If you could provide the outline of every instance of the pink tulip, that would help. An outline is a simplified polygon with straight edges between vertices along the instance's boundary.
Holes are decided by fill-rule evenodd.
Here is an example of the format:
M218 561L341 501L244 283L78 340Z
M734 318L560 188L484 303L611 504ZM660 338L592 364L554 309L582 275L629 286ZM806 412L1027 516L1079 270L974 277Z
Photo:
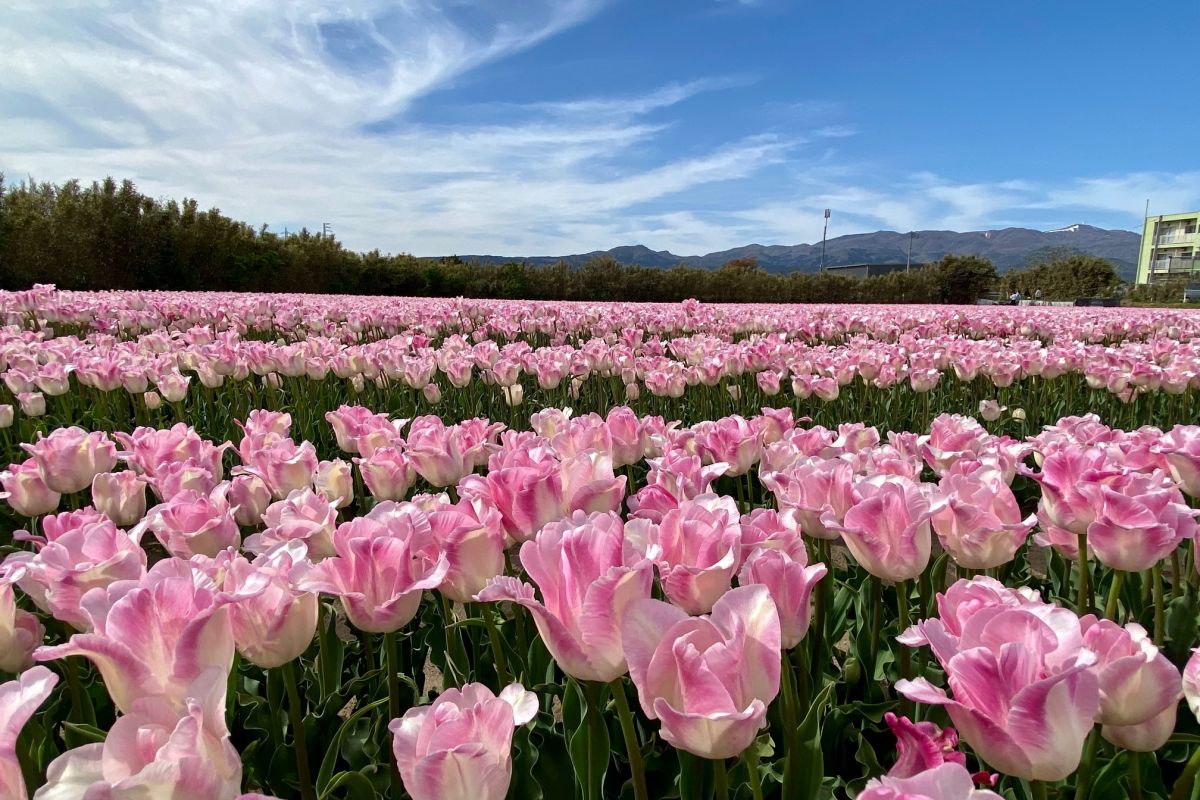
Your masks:
M427 512L431 529L440 549L446 554L448 570L439 589L442 594L454 602L469 603L486 585L490 579L504 573L506 539L499 512L492 508L476 508L465 499L455 504L439 504Z
M1134 622L1120 628L1116 623L1089 615L1080 620L1084 646L1095 653L1098 659L1092 670L1099 678L1100 708L1097 718L1106 733L1115 728L1144 725L1166 713L1169 719L1158 720L1154 727L1160 729L1166 721L1166 736L1173 732L1177 703L1184 693L1180 673L1152 642L1144 629ZM1165 737L1142 751L1150 752L1164 745Z
M284 412L259 409L250 411L244 424L239 422L237 423L242 429L247 437L264 434L274 434L281 437L287 437L290 433L292 422L291 414Z
M1096 515L1086 528L1088 546L1098 560L1110 568L1134 572L1147 570L1174 551L1183 540L1193 538L1196 530L1195 513L1186 504L1182 495L1159 473L1127 473L1090 487L1088 493L1093 500Z
M349 462L339 459L320 462L316 471L313 476L313 485L317 492L327 498L336 508L340 509L350 505L354 497L354 484L352 468Z
M1101 449L1055 448L1044 456L1041 473L1024 472L1030 477L1038 481L1043 489L1037 515L1045 527L1052 525L1078 535L1086 534L1088 525L1095 519L1097 510L1094 498L1095 488L1101 481L1118 476L1120 471Z
M116 525L122 527L132 526L141 520L146 512L146 493L147 482L131 470L114 473L100 473L94 477L91 488L93 503L97 510L104 514Z
M678 450L672 450L660 458L649 460L649 469L645 485L628 503L632 515L659 523L668 511L678 507L681 502L707 493L712 482L726 472L728 464L720 463L704 466L699 456L687 454Z
M416 476L408 456L398 448L383 447L374 450L370 456L356 460L365 485L376 500L403 500L415 481Z
M326 413L325 418L334 430L338 447L345 452L353 454L361 454L357 443L358 437L371 430L392 425L385 414L376 414L361 406L342 405L337 410Z
M762 455L762 435L743 417L735 415L713 422L704 422L694 426L698 451L710 463L722 462L729 465L727 473L732 476L739 476L749 471Z
M438 551L428 520L417 508L398 508L390 503L378 505L366 515L341 525L332 537L336 555L317 564L297 579L297 588L303 591L313 591L339 596L350 623L360 630L371 633L388 633L400 630L416 615L424 591L436 589L447 574L449 566L446 556Z
M21 392L16 395L21 411L25 416L31 417L39 417L46 415L46 403L45 396L40 392Z
M959 733L988 765L1008 774L1030 780L1058 781L1070 775L1079 764L1082 746L1100 709L1100 684L1092 668L1097 656L1083 646L1079 621L1071 612L1003 587L993 580L960 581L938 600L942 619L922 620L898 639L908 645L928 643L947 674L954 699L924 679L898 681L896 690L914 701L945 706Z
M984 467L971 474L947 474L939 485L947 503L932 514L932 525L942 545L960 566L972 569L987 569L1010 562L1025 542L1036 520L1035 514L1022 520L1016 498L998 470L990 467Z
M739 585L744 586L758 584L767 588L778 610L780 622L782 649L789 650L798 645L807 632L812 616L811 597L814 587L828 573L825 564L807 565L807 558L795 559L784 551L775 549L760 549L755 551L745 563L739 575Z
M538 698L519 684L510 684L497 696L483 684L471 683L459 689L447 689L430 705L413 708L388 725L393 737L393 753L404 787L413 800L448 800L455 798L478 800L505 800L511 779L512 767L510 751L514 729L531 722L538 712Z
M219 475L212 472L209 465L200 459L189 458L185 460L164 463L157 466L153 476L149 482L156 496L161 500L171 500L184 492L209 493L221 482Z
M742 560L742 533L738 509L732 498L708 494L682 502L678 508L665 514L661 524L650 529L647 555L655 563L667 598L691 614L708 613L720 596L727 592Z
M137 538L148 529L174 557L186 559L196 555L212 556L229 547L238 547L241 538L228 497L229 483L223 483L207 494L194 491L184 491L164 503L152 508L145 518L132 532Z
M777 611L765 586L747 586L731 590L715 603L711 616L690 617L679 607L649 598L631 601L621 622L622 642L642 709L648 718L660 720L662 738L673 746L705 759L733 758L751 745L766 721L767 707L780 688L780 626Z
M857 796L857 800L1001 800L1001 795L986 789L976 789L973 777L962 764L946 762L910 776L902 777L887 776L869 781L863 791Z
M218 446L200 437L194 430L182 423L178 423L171 428L163 430L141 427L134 430L132 434L114 433L113 437L126 449L122 457L136 472L154 478L160 465L194 459L215 477L223 476L222 456L229 443Z
M308 556L315 561L335 555L332 538L337 526L337 511L325 497L306 488L291 492L286 499L271 504L263 514L264 531L247 537L244 543L245 549L256 554L264 554L280 544L293 541L299 541L306 545Z
M305 441L298 445L290 439L277 439L251 453L244 470L263 479L270 488L275 499L284 499L291 491L311 487L313 474L318 467L318 460L313 443Z
M945 763L953 763L966 767L966 756L957 750L958 739L956 731L951 727L943 728L929 721L915 723L905 717L899 717L889 711L885 716L886 723L896 738L897 762L888 772L888 776L894 778L909 778Z
M919 576L928 564L931 550L930 503L917 484L897 477L874 486L861 482L858 487L866 496L849 509L840 523L832 513L823 514L822 521L827 528L839 531L845 544L858 563L874 576L891 581L911 580Z
M762 478L763 485L774 493L781 513L792 518L804 533L818 539L837 539L839 535L837 528L855 502L853 466L846 460L813 458L797 463L781 472L766 473ZM826 525L828 519L833 525Z
M14 417L15 415L13 406L10 404L0 404L0 429L5 429L11 427L14 421Z
M227 496L230 503L236 510L234 516L238 525L244 527L256 526L261 522L264 513L272 501L271 491L264 481L256 475L243 474L232 478Z
M88 488L96 474L110 471L115 465L118 457L116 447L104 432L89 433L78 427L56 429L48 436L40 436L35 444L21 444L22 448L28 452L40 470L47 487L53 491L67 495Z
M605 425L609 435L614 469L641 462L653 447L651 430L637 415L634 411L625 406L619 406L611 409L605 418Z
M43 642L45 630L36 615L16 607L14 591L11 583L8 579L0 580L0 672L18 673L28 668L33 664L32 651Z
M63 753L48 766L46 784L34 795L39 800L74 800L78 798L125 798L158 797L186 800L232 800L239 797L243 766L225 727L225 676L217 669L210 669L187 686L182 699L156 695L141 696L113 725L103 743L88 744Z
M279 667L301 655L314 638L318 619L318 599L316 594L296 590L290 576L295 566L306 562L307 553L303 543L292 541L281 545L250 562L238 555L229 563L222 588L224 598L230 605L233 634L238 651L250 662L264 669Z
M17 513L27 517L35 517L50 513L57 509L61 499L61 494L50 489L46 484L35 460L29 459L22 463L10 465L6 471L0 473L0 485L4 490L2 496Z
M21 730L38 708L50 695L52 690L59 680L58 676L45 667L38 666L25 671L14 680L0 684L0 796L14 800L25 800L27 792L21 767L17 755L17 741Z
M89 618L81 603L90 590L107 587L116 582L140 579L146 570L147 556L133 536L117 528L106 518L75 512L68 526L60 529L54 517L47 517L44 524L48 539L36 553L20 552L10 555L3 564L12 579L43 611L81 630L88 626Z
M536 601L533 587L512 577L497 577L476 597L480 602L512 601L529 608L545 644L561 669L578 680L613 681L628 670L621 644L620 622L632 600L649 597L653 578L651 565L629 539L633 528L648 525L643 520L626 523L613 511L588 515L578 510L567 520L547 524L535 538L522 544L520 552L521 563L542 594L542 602Z
M1173 477L1190 497L1200 497L1200 426L1190 425L1177 425L1163 437L1158 447L1164 454Z
M171 560L159 562L141 581L120 581L106 588L89 591L82 604L90 632L74 634L65 645L38 648L33 657L39 661L82 655L94 662L117 709L130 714L139 698L159 695L180 707L186 702L190 687L208 670L216 670L222 686L232 666L234 643L228 608L218 606L216 585L195 566Z
M460 447L461 439L457 426L446 427L436 415L415 418L410 424L405 455L415 471L431 485L438 488L453 486L465 475L473 471L475 461Z
M1000 405L995 399L980 400L979 407L979 415L986 421L993 422L998 420L1007 407Z

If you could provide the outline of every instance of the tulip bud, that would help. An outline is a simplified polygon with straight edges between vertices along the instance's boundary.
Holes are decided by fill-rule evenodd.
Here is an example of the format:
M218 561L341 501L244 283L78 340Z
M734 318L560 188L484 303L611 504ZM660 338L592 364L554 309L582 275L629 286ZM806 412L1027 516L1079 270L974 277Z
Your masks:
M10 465L7 471L0 472L0 485L4 490L3 495L11 507L23 516L34 517L49 513L58 507L61 497L60 493L51 490L46 484L36 463L32 458L19 464Z
M862 672L861 665L857 658L851 656L844 663L842 672L842 676L847 685L854 685L858 683L861 678Z
M1001 406L996 400L989 399L980 401L979 406L979 412L981 417L986 421L992 422L997 420L1006 408L1005 406Z
M0 405L0 429L11 427L14 420L14 407L10 404Z
M257 525L262 521L263 514L272 501L272 494L265 481L255 475L244 474L234 477L231 483L228 496L230 504L236 507L235 520L241 527L249 527Z
M1013 419L1020 421L1024 421L1026 418L1026 411L1022 408L1014 408L1011 415Z
M436 383L428 383L422 388L422 392L427 402L433 405L438 404L442 398L441 388Z
M46 414L46 403L44 395L39 392L22 392L17 395L17 399L19 403L22 413L30 417L37 417Z
M354 492L352 468L348 462L339 459L328 461L321 461L314 475L313 480L315 490L328 499L335 508L344 508L352 502Z
M523 388L521 384L513 384L515 385L502 387L507 405L511 407L519 406L523 401Z
M640 397L640 388L638 383L634 382L635 383L629 383L625 385L625 393L627 401L632 402L636 402Z
M93 479L91 488L94 507L104 514L116 525L120 527L132 526L144 517L146 510L146 496L145 491L147 483L134 472L129 470L117 473L99 473Z
M160 408L162 400L159 394L154 391L148 391L143 394L143 400L145 405L148 410L156 410Z

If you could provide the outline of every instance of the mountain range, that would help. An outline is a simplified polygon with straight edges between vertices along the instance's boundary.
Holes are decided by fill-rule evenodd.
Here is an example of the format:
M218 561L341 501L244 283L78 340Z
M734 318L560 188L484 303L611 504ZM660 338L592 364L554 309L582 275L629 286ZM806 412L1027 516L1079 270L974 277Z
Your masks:
M1132 231L1076 224L1050 231L1017 228L964 232L937 230L916 231L912 243L912 263L918 264L937 260L948 254L975 254L989 258L1001 272L1024 265L1040 256L1063 251L1080 252L1108 259L1123 278L1130 281L1135 273L1140 236ZM703 255L683 256L666 251L654 251L642 245L620 246L609 250L569 255L520 257L485 255L458 256L461 260L488 263L524 262L533 265L546 265L563 261L575 267L597 258L610 258L622 264L664 268L680 265L714 268L734 259L754 258L761 269L775 273L797 271L814 272L821 268L821 242L811 244L783 245L753 244ZM825 266L865 263L905 263L908 254L909 234L891 230L834 237L826 241Z

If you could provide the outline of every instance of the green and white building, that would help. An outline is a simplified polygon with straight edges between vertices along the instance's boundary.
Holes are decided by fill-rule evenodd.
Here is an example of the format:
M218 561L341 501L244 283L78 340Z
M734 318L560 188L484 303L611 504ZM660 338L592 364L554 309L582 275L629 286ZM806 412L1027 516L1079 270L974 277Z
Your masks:
M1152 216L1145 219L1137 270L1137 284L1158 283L1176 280L1200 281L1200 211Z

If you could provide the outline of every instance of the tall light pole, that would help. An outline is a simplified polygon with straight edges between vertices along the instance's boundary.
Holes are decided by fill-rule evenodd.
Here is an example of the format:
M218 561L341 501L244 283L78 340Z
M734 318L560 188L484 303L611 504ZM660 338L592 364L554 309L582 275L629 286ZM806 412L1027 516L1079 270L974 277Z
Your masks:
M827 207L824 211L824 226L822 239L821 262L820 268L823 272L825 268L826 238L829 219L831 215L831 210Z
M906 267L906 272L909 272L911 268L911 260L913 239L918 237L915 232L909 231L908 251Z

